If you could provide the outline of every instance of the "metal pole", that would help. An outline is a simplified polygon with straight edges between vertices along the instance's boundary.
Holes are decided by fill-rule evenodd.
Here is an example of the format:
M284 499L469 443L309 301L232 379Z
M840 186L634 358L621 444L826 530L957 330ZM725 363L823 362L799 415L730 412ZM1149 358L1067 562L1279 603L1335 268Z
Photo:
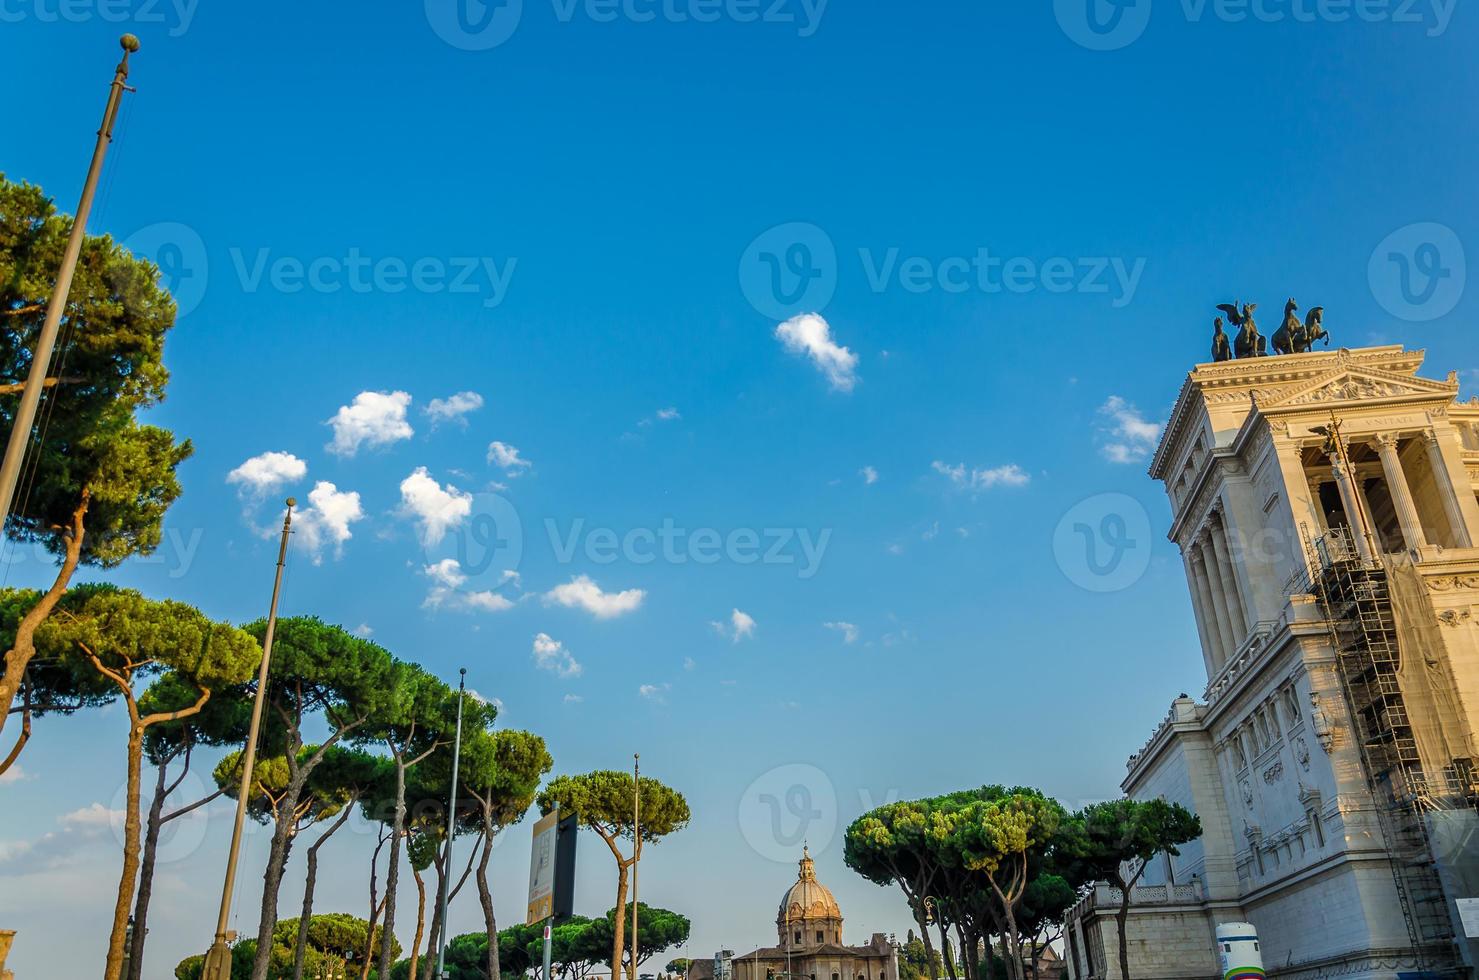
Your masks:
M66 306L80 252L85 238L87 222L123 93L127 89L129 55L139 50L140 44L133 34L124 34L119 41L125 53L117 67L83 190L36 347L0 469L0 519L8 521L26 448L31 436L40 397L43 391L62 316Z
M462 734L462 724L466 668L460 668L456 730L447 829L447 835L439 900L441 926L439 936L436 975L441 980L446 979L445 964L446 939L448 932L448 908L449 898L448 881L451 871L452 842L454 838L460 761L460 746Z
M639 900L638 879L642 844L640 822L640 775L639 754L634 754L634 831L635 841L633 861L631 964L629 971L629 980L636 980L638 953L638 908Z
M543 940L544 938L542 963L543 969L542 980L550 980L552 952L552 931L553 915L545 919L544 923Z
M263 654L259 669L248 738L245 745L235 819L214 942L207 954L202 971L202 980L230 980L231 954L226 942L230 906L257 748L261 720L268 684L268 673L277 617L277 610L291 526L292 509L296 504L295 498L287 499L273 589L263 644Z

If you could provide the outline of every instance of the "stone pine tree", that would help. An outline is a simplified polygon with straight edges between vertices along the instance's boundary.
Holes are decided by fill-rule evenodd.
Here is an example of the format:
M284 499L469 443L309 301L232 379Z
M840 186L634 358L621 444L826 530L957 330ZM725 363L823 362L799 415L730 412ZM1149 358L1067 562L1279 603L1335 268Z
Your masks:
M49 716L68 716L83 709L102 706L117 700L118 691L114 683L101 675L89 664L72 655L50 656L38 651L33 656L22 678L18 704L13 703L9 713L20 717L20 733L6 756L0 760L0 774L13 764L31 737L33 719ZM40 600L42 593L33 589L0 589L0 648L12 649L18 624Z
M618 881L611 959L612 978L616 980L622 965L624 953L627 895L631 868L640 858L643 847L685 827L690 817L689 807L683 795L654 779L642 777L640 789L641 839L636 841L634 818L634 801L638 792L633 774L619 771L595 771L588 774L556 777L539 795L537 800L541 813L548 814L558 807L562 814L574 814L580 824L596 832L607 845L617 863ZM631 855L622 854L621 841L635 841Z
M270 962L271 937L276 923L281 881L297 819L295 814L311 777L330 751L346 740L360 741L370 725L387 716L395 702L392 678L393 657L377 644L312 617L294 617L278 621L269 678L265 755L282 758L287 777L272 815L273 829L263 887L253 980L266 980ZM328 731L312 752L304 752L304 728L310 724ZM247 631L260 638L265 632L264 620L246 626Z
M553 766L553 760L542 738L526 731L499 730L494 732L478 731L464 745L461 774L462 789L475 804L477 827L481 837L476 870L476 880L486 931L490 936L498 934L492 891L488 877L488 867L497 835L506 828L522 820L534 802L540 782ZM489 980L501 980L497 949L489 948L486 969Z
M189 442L177 443L170 431L137 423L136 413L162 400L169 375L161 361L165 336L175 322L175 303L159 284L159 268L133 256L105 235L85 238L26 461L25 478L20 483L5 532L13 541L39 545L59 560L54 580L20 619L5 651L0 683L0 731L6 727L36 651L34 635L64 595L78 566L114 567L132 555L151 554L159 546L163 514L181 492L175 470L191 453ZM0 173L0 440L7 440L72 222L37 187L9 182ZM23 712L22 731L9 750L0 750L0 772L12 765L29 735Z
M155 789L145 821L141 865L133 915L134 929L125 980L142 980L154 872L161 834L166 825L193 813L222 795L219 789L166 810L166 804L189 774L196 749L242 744L247 735L252 704L241 695L243 688L239 685L217 691L198 713L149 727L144 737L145 759L155 767ZM139 711L144 714L172 713L193 703L197 696L193 687L177 674L169 673L157 679L139 699ZM178 763L172 776L171 767Z
M1089 806L1074 816L1070 829L1075 856L1082 861L1087 877L1108 882L1119 890L1121 899L1116 915L1120 975L1126 980L1131 978L1127 940L1127 924L1133 889L1157 854L1179 855L1179 846L1199 838L1203 832L1199 818L1181 805L1158 799L1144 800L1122 799Z
M174 722L200 712L216 690L243 683L259 664L262 652L255 639L235 626L214 622L192 607L178 602L149 600L135 591L91 584L70 591L59 605L60 614L44 622L34 637L37 647L57 656L80 656L117 687L130 719L127 746L123 859L105 970L105 980L120 980L129 918L139 867L141 827L140 802L144 741L151 726ZM171 710L144 713L134 692L143 678L168 673L197 691L194 702Z
M293 980L302 980L309 938L308 927L313 920L312 909L317 877L319 851L345 823L359 802L385 780L389 761L359 750L336 746L329 751L311 777L309 793L342 801L338 816L315 840L307 850L303 904L293 955Z
M406 780L408 771L424 762L439 750L449 746L455 737L456 693L446 684L417 665L397 661L390 681L394 699L373 731L391 755L394 774L392 801L390 848L387 868L383 939L380 946L378 964L380 977L389 977L394 960L389 939L394 932L400 857L406 831ZM488 724L497 712L493 705L487 705Z

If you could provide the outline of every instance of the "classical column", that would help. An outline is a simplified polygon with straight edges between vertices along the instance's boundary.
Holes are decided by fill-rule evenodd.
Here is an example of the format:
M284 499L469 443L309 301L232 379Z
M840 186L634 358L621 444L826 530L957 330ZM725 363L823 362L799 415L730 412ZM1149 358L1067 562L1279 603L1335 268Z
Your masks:
M1410 550L1425 547L1427 543L1415 505L1408 486L1397 449L1397 436L1393 433L1381 433L1374 438L1386 479L1387 487L1396 509L1406 548Z
M1197 542L1206 571L1214 615L1223 645L1224 660L1230 660L1236 653L1238 649L1237 639L1234 634L1231 614L1228 603L1229 584L1224 581L1210 542L1210 535L1205 529Z
M1249 628L1249 623L1242 601L1236 569L1230 559L1229 546L1226 536L1226 524L1219 513L1217 526L1209 526L1208 535L1211 540L1214 554L1222 578L1228 589L1228 608L1233 628L1239 642L1245 637Z
M1197 622L1210 676L1220 670L1226 661L1211 602L1211 595L1201 557L1196 545L1191 544L1184 555L1188 580L1191 590L1195 616Z
M1353 542L1360 556L1367 560L1373 559L1372 546L1365 532L1368 517L1356 492L1352 478L1338 459L1332 459L1332 469L1348 519Z
M1324 480L1318 476L1308 476L1308 482L1312 511L1316 528L1322 531L1329 531L1321 497L1321 488L1324 484Z
M1426 451L1456 546L1464 548L1473 547L1473 542L1457 496L1458 492L1453 482L1451 473L1447 465L1437 433L1433 430L1426 430L1423 434Z

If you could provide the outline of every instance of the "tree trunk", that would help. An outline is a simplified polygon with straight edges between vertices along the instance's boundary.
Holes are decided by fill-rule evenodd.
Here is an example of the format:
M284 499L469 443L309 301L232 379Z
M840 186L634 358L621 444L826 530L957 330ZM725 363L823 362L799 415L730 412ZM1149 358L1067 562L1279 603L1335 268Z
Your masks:
M914 916L916 924L920 927L922 941L926 952L926 970L928 974L926 980L937 980L935 973L935 952L928 930L928 919L921 906L914 909Z
M308 848L304 897L298 932L295 943L293 980L302 980L316 878L318 851L337 830L346 822L354 803L354 797L344 805L338 819Z
M127 939L127 927L139 865L139 853L141 829L139 811L144 727L135 719L131 727L128 741L127 782L124 827L123 859L104 976L105 980L120 980Z
M1130 980L1129 959L1127 945L1127 923L1130 900L1130 887L1121 881L1121 889L1122 895L1120 908L1116 911L1116 920L1118 943L1118 956L1122 980Z
M420 951L425 925L425 900L426 894L424 881L420 872L412 865L412 870L418 893L417 924L411 950L408 977L412 978L416 977L420 958Z
M361 965L360 980L367 980L374 947L373 939L375 926L384 903L377 903L377 872L378 856L387 839L382 832L372 856L370 883L370 906L366 942Z
M252 970L252 980L266 980L271 958L273 933L277 923L278 896L284 869L290 853L293 840L292 826L295 821L296 795L290 788L277 808L267 865L263 873L264 883L256 953Z
M157 766L156 786L149 813L145 832L137 895L134 910L134 929L127 980L141 980L144 943L147 935L147 914L152 895L152 879L157 856L157 846L163 823L163 808L167 792L166 773L167 761Z
M940 937L943 962L948 976L952 980L958 980L950 942L946 925L937 908L936 912L937 922L937 927Z
M489 980L501 980L501 970L498 953L497 928L492 895L487 876L487 870L491 854L492 844L491 820L485 816L485 836L483 850L476 873L477 884L480 901L484 916L486 930L489 937L487 973Z
M396 796L392 837L388 868L383 930L378 964L381 980L389 980L391 967L393 963L392 949L398 880L398 869L405 819L405 776L406 766L400 753L396 751Z
M90 501L90 491L84 489L80 503L72 516L72 524L58 573L49 589L18 623L12 646L4 656L4 671L0 675L0 732L4 729L16 695L20 689L28 664L35 654L34 633L51 613L66 590L79 562L84 533L84 520ZM13 765L24 742L3 761L2 773Z
M611 974L612 980L618 980L622 972L625 936L625 917L628 883L629 865L624 861L618 861L619 874L616 900Z

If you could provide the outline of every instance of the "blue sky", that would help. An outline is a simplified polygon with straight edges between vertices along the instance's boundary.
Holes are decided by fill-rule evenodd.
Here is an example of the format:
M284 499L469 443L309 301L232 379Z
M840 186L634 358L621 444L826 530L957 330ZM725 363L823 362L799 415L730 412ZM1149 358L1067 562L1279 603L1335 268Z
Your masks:
M629 765L631 755L690 798L695 822L643 861L644 898L694 916L693 955L765 942L804 833L844 908L849 941L907 926L901 903L842 867L839 829L872 803L988 782L1033 783L1073 805L1115 794L1124 766L1180 691L1201 692L1205 679L1162 492L1145 475L1145 456L1190 364L1205 359L1216 303L1258 301L1269 333L1287 296L1321 306L1338 345L1400 342L1429 350L1429 377L1477 366L1463 248L1479 234L1473 12L1429 3L1369 7L1366 20L1314 2L1132 4L1110 34L1086 33L1085 5L817 3L715 4L532 0L491 11L490 33L459 33L450 3L199 6L0 0L7 117L0 169L74 206L121 29L144 40L92 228L130 241L165 266L186 309L167 347L171 394L153 418L196 442L159 558L121 568L116 580L244 622L266 612L278 501L322 487L290 560L282 609L368 629L389 648L505 703L505 722L546 736L560 773ZM3 795L0 923L22 931L11 962L20 975L86 976L102 957L116 864L106 818L122 779L124 719L107 711L42 725ZM163 971L208 940L230 818L216 813L180 841L160 874L150 962ZM318 906L363 913L366 836L330 845ZM1071 525L1121 517L1130 547L1110 577L1093 574ZM529 831L517 828L498 852L496 896L505 922L518 912ZM614 869L595 839L584 842L578 907L608 908ZM251 932L264 839L245 854L235 927ZM479 408L437 420L428 410L462 392L478 395ZM243 472L292 480L227 478L262 453L291 454ZM453 912L455 932L479 927L469 900ZM9 584L39 582L40 567L22 559ZM644 544L667 527L678 562Z

